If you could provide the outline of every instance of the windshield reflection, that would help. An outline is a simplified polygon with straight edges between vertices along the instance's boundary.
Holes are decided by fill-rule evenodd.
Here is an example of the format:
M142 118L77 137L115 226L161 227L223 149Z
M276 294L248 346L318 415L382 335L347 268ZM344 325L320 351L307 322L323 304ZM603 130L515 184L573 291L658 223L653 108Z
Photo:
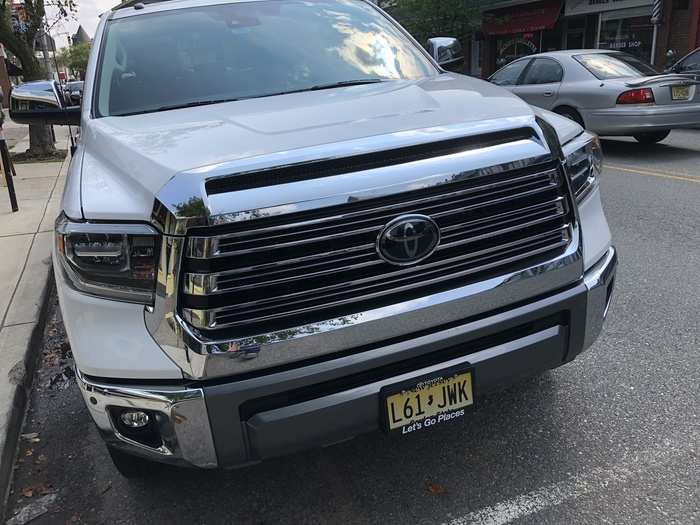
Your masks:
M297 92L334 84L367 80L414 80L438 74L431 62L399 29L372 6L359 0L322 0L314 2L299 0L264 0L256 2L208 6L139 15L113 20L108 26L98 82L97 114L101 116L119 116L182 108L188 106Z

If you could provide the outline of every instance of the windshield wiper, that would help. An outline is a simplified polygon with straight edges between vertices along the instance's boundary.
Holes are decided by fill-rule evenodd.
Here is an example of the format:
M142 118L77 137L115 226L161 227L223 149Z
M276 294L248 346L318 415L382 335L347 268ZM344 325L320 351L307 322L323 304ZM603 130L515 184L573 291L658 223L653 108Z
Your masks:
M342 87L360 85L373 84L377 83L388 82L388 79L374 78L369 78L365 79L361 79L341 81L325 84L321 84L299 89L269 93L255 97L249 97L252 98L262 98L307 92L331 89Z
M170 105L164 106L159 107L152 111L164 111L194 107L200 106L211 105L221 103L232 102L237 101L242 99L238 98L225 98L223 99L216 99L195 101L179 104Z
M332 83L315 85L307 88L266 94L232 98L216 99L195 101L179 104L161 106L156 108L125 113L117 114L113 116L129 116L143 114L201 106L259 98L264 98L281 95L330 89L349 86L372 84L386 82L387 80L379 78L369 78L365 79L361 79L341 81Z
M380 83L387 81L385 79L377 78L368 78L365 79L348 80L325 84L315 85L302 91L314 91L337 88L342 87L360 85Z
M148 109L116 114L113 116L129 116L159 112L171 110L188 108L200 106L210 105L241 100L241 98L229 98L227 99L217 99L194 101L185 103L162 106L155 108Z

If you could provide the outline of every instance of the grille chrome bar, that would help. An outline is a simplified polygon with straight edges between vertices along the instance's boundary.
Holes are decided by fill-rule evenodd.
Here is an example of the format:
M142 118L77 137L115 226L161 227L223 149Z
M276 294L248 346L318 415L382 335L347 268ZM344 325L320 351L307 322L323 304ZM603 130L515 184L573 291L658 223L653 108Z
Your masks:
M308 309L300 308L289 310L273 315L263 315L238 321L228 320L226 315L227 309L215 310L200 310L185 308L183 312L185 317L190 324L201 329L234 327L251 323L260 323L291 315L297 315L308 311ZM502 265L524 260L540 254L563 248L568 244L570 238L566 236L552 244L549 244L498 260L482 264L475 267L453 273L447 276L437 277L418 283L404 285L393 290L397 293L404 292L417 287L434 285L445 281L452 280ZM353 298L328 302L323 306L327 308L339 306L354 302L359 299L364 300L375 298L386 293L381 291Z
M184 293L192 295L208 295L250 289L262 286L282 284L299 278L301 271L304 278L312 278L346 270L379 265L383 262L374 258L369 261L357 262L356 259L372 257L374 244L358 246L358 254L333 261L338 265L325 270L309 271L313 266L328 265L327 261L294 268L295 274L285 277L269 279L275 274L284 273L284 268L276 271L263 271L259 281L250 284L234 285L238 281L252 280L250 275L240 276L240 270L205 274L185 273ZM513 218L522 210L502 213L498 215L509 222L519 219L523 221L505 228L463 238L457 238L465 233L459 230L480 224L479 230L486 229L488 225L484 225L485 219L465 222L443 228L443 243L437 248L437 252L450 248L486 239L553 220L564 216L563 198L559 197L551 202L529 207L536 210ZM542 215L545 206L549 206L549 214L529 220L524 220L537 215ZM314 255L307 258L314 261Z
M398 194L383 190L379 197L351 199L341 204L295 212L296 206L290 206L291 212L214 227L186 238L178 310L184 319L205 337L245 337L375 309L462 286L479 279L503 275L555 259L566 251L573 234L574 217L560 167L549 159L536 164L524 164L508 170L481 170L473 177L455 177L453 182L412 189L403 184ZM412 266L397 267L383 260L376 251L377 237L387 223L406 214L424 214L433 219L441 232L441 243L430 257Z
M379 277L374 276L358 279L348 283L342 283L289 294L285 294L259 301L252 301L248 303L241 303L214 311L230 311L241 310L251 306L257 306L274 303L303 296L328 292L376 282L385 279L390 279L428 270L437 269L456 263L501 251L506 251L512 248L548 239L554 235L569 228L568 224L561 227L556 231L536 235L493 248L484 249L464 256L456 257L424 265L404 268L390 273L384 274ZM562 238L558 237L555 242L559 242Z
M312 237L247 249L231 249L231 245L227 245L233 253L218 254L221 256L253 254L257 252L266 251L291 247L296 247L302 244L307 244L330 241L348 236L348 231L342 231L337 233L316 237ZM502 197L490 200L485 203L470 205L466 204L457 210L452 209L445 211L432 213L431 216L436 219L470 210L500 203L505 201L512 200L512 197ZM377 224L359 229L352 230L352 235L358 235L375 231L391 218L397 215L383 217L384 221ZM549 190L554 186L549 184L546 186L536 188L521 193L517 197L524 197L537 193L541 193ZM428 210L420 208L413 213L421 213ZM221 250L221 243L219 243L219 250Z
M233 251L236 242L240 239L262 234L293 229L305 229L311 226L327 224L333 222L340 222L348 225L352 219L361 218L367 216L367 210L358 211L326 216L320 218L287 224L256 228L253 221L250 229L233 233L226 233L215 236L194 236L189 239L187 256L191 258L199 258L206 259L216 257L224 257L230 254L221 251L221 247L228 247ZM395 203L384 205L372 211L383 213L373 220L387 220L394 217L404 208L415 209L414 213L419 213L428 209L419 206L429 204L446 198L444 192L439 194L421 198L411 198ZM467 196L479 192L489 192L493 195L497 189L513 183L513 178L502 181L485 183L478 186L450 193L451 197ZM554 168L525 175L517 178L519 184L531 182L535 183L540 182L555 185L557 173ZM488 176L482 176L477 179L488 178ZM308 233L316 230L304 230ZM491 204L488 202L483 205ZM282 233L277 235L286 235Z

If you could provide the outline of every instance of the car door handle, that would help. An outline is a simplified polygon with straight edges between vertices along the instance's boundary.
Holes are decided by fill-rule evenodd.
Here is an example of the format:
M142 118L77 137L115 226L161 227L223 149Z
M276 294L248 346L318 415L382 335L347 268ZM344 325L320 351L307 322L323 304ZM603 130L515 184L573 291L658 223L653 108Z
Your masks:
M543 93L543 96L548 97L550 97L554 95L554 92L552 91L547 91Z

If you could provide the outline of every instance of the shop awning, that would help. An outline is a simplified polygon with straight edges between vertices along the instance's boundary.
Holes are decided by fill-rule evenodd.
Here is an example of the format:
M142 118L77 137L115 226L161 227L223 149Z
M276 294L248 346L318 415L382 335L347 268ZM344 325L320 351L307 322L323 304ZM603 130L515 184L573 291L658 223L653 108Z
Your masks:
M513 7L508 9L497 10L484 13L482 28L483 33L491 35L501 35L523 33L553 29L560 15L563 3L559 0L545 0L545 1Z

